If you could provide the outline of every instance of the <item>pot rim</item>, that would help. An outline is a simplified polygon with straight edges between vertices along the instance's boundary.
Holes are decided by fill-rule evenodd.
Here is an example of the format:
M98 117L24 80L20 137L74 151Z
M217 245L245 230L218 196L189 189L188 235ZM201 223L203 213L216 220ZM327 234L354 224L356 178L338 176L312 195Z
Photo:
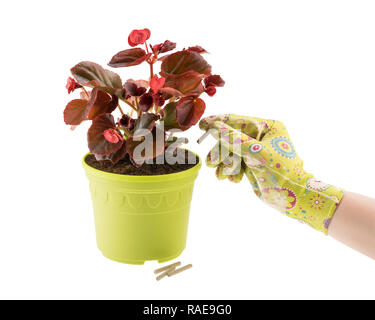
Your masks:
M191 152L196 155L198 159L198 163L193 167L189 169L174 173L165 174L159 175L148 175L144 176L140 175L129 175L113 173L108 172L97 169L87 164L85 160L87 156L91 154L90 152L84 155L82 159L82 164L87 173L89 173L95 176L118 181L137 182L147 182L168 181L180 179L189 177L194 175L198 172L201 167L202 163L201 158L196 153L191 151L192 150L184 149Z

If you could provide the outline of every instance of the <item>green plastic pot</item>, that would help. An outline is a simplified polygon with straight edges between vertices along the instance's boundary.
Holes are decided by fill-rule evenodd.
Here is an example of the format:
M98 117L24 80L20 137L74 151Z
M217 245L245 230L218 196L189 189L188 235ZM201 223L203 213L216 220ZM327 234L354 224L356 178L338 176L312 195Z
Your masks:
M200 158L198 164L187 170L171 174L148 176L136 176L108 173L89 166L85 161L88 154L83 159L83 166L89 180L94 212L97 244L104 256L112 260L129 264L141 264L149 260L157 260L163 262L174 259L180 255L185 248L187 235L190 206L193 191L194 183L201 165Z

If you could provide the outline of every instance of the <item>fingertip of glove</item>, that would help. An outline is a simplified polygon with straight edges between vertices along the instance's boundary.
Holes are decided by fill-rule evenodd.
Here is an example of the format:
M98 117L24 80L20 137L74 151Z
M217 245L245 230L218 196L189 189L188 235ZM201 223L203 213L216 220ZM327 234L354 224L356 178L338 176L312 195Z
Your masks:
M216 170L215 174L218 180L224 180L228 177L222 173L222 170L220 166L218 166Z
M218 167L219 163L216 159L216 161L212 159L211 154L208 154L205 161L207 167L212 168Z

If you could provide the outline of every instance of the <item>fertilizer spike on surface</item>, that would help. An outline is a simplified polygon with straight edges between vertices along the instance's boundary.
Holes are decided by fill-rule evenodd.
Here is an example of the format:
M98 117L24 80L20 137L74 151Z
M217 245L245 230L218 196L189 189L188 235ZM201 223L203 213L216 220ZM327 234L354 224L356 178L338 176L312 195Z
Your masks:
M168 271L167 273L168 277L170 277L180 273L191 268L192 268L192 264L187 264L189 265L186 265L178 269Z
M177 262L172 264L171 264L160 268L155 270L154 271L155 274L158 274L159 273L167 270L170 271L170 269L174 268L172 267L176 267L182 264L180 263L182 262Z
M177 266L174 266L166 270L158 276L156 278L157 282L158 281L162 279L167 276L169 276L169 273L175 271L176 267Z

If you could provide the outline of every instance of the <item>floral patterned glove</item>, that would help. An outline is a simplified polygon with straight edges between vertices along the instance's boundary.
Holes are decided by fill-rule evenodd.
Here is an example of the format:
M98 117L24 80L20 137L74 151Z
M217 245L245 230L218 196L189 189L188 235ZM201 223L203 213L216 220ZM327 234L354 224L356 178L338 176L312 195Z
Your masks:
M229 114L209 117L200 120L200 128L213 135L218 141L207 157L206 162L209 167L216 167L216 174L219 179L227 178L234 182L239 182L245 174L251 184L256 195L264 201L281 212L293 218L297 219L310 225L314 228L327 234L328 226L338 204L342 199L344 191L326 183L316 180L313 175L303 171L303 161L299 158L291 141L285 126L281 122Z

